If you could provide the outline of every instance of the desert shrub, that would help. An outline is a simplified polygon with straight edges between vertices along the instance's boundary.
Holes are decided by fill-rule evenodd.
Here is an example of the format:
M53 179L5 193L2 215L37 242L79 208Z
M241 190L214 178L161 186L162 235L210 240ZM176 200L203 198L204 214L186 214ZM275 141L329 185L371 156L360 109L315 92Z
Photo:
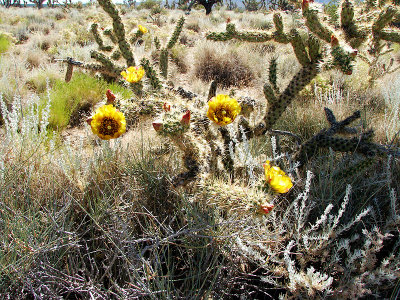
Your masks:
M160 7L160 2L155 0L147 0L140 3L137 8L140 9L147 9L152 10L154 8Z
M38 68L40 66L44 63L46 58L43 54L45 54L40 50L32 50L26 58L26 60L27 64L30 69Z
M248 85L255 77L253 70L245 59L235 51L230 51L227 49L219 48L223 51L215 51L214 47L206 48L208 47L203 47L197 52L194 69L194 73L196 77L204 81L210 81L215 80L220 84L225 87L235 86L240 87Z

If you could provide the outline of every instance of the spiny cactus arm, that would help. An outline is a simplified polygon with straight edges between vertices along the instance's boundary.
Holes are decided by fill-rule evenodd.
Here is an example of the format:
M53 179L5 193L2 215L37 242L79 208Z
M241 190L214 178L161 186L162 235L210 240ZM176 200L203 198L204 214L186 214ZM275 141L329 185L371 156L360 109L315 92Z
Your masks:
M354 20L354 5L350 0L346 0L342 2L341 13L341 28L344 32L346 41L354 48L360 47L362 43L366 40L367 36L366 30L360 29L356 24Z
M228 131L225 127L219 127L219 131L221 134L224 144L224 150L222 156L222 162L224 166L224 167L233 177L234 166L234 162L230 154L230 147L232 147L232 149L235 149L235 144L230 135Z
M360 117L360 112L357 111L343 121L337 122L336 119L331 110L325 108L326 117L331 126L329 129L324 129L300 146L299 150L294 155L294 160L299 161L302 165L313 156L319 148L324 148L331 147L334 151L345 152L356 152L365 156L370 157L377 155L387 155L400 156L400 152L399 149L391 149L385 146L379 145L371 142L373 135L373 131L371 130L363 133L359 136L348 138L333 136L337 133L354 133L354 129L346 127L351 123Z
M123 69L124 68L119 67L114 64L110 58L99 52L94 50L93 49L90 53L92 58L101 63L104 67L110 71L107 73L118 74L118 76Z
M159 59L160 61L160 74L165 78L167 78L168 72L168 65L169 53L167 48L165 48L161 50Z
M128 67L131 66L135 66L135 63L132 51L130 45L127 41L125 35L125 29L120 16L116 7L110 0L98 0L100 5L108 15L112 18L113 22L113 32L115 36L122 55L126 61Z
M322 59L322 55L321 48L320 40L313 35L311 34L309 34L307 42L308 46L308 51L309 57L312 62L316 62L321 60Z
M115 50L110 57L115 61L119 60L121 56L121 52L119 50Z
M105 29L103 33L104 33L104 35L108 36L113 43L116 44L117 44L117 40L113 33L111 29Z
M332 35L333 33L331 29L330 29L319 20L318 13L316 10L310 8L309 5L309 1L307 0L303 0L303 6L302 4L303 12L303 16L306 20L305 24L309 29L312 32L317 36L326 42L329 43Z
M217 85L217 81L213 80L210 85L209 92L207 97L207 101L208 101L212 98L216 96Z
M111 51L113 47L111 46L104 46L104 42L101 37L98 31L98 25L97 23L93 23L91 26L91 31L94 37L96 42L98 45L100 50L103 51L107 51L107 52Z
M155 37L154 38L154 43L157 50L160 50L161 46L160 41L157 36Z
M306 85L310 83L313 78L315 78L318 73L318 62L314 62L307 65L303 66L299 72L295 75L289 84L279 97L276 104L268 108L268 111L263 120L265 126L263 130L262 129L263 134L273 126L280 117L287 107L291 102Z
M228 23L226 27L226 31L224 32L218 33L214 32L210 33L206 36L208 40L221 41L225 41L233 39L237 39L242 41L255 42L264 42L272 40L274 38L273 34L258 32L260 33L245 32L241 32L237 31L234 24L230 23Z
M392 21L395 16L397 12L396 8L392 6L389 6L385 9L387 10L382 11L374 22L372 26L372 30L373 34L379 34L380 31Z
M351 128L346 127L361 116L360 111L357 111L353 113L353 114L342 121L338 122L337 123L336 118L333 113L330 109L325 107L324 109L326 118L330 125L330 129L324 134L331 135L332 135L336 133L356 133L355 129Z
M277 59L276 57L272 57L269 64L268 77L269 81L272 86L273 90L278 93L279 93L279 89L277 85Z
M152 89L159 90L161 87L161 85L160 81L157 76L155 71L154 70L151 66L149 60L145 58L144 57L141 61L141 66L144 68L147 78L149 78L151 86L154 88Z
M273 106L278 104L278 98L277 98L273 89L268 83L265 83L263 89L264 95L270 106Z
M119 78L120 76L120 71L121 73L122 69L115 69L113 70L103 65L95 64L85 64L78 66L81 68L92 71L100 73L113 78Z
M302 38L299 33L296 29L292 29L291 32L291 36L290 41L292 45L296 57L300 64L304 66L310 63L311 63L308 53L306 50L305 44Z
M176 43L177 42L180 35L182 31L185 20L184 16L183 18L182 16L178 21L173 33L167 45L167 49L171 49Z
M400 31L392 29L393 30L381 30L379 34L379 37L383 40L389 41L391 42L400 43Z
M275 41L281 43L285 44L289 43L289 39L287 35L284 32L284 27L282 18L281 14L277 13L276 12L273 16L273 20L275 27L276 31L273 33L273 37Z
M354 4L349 0L345 0L342 2L340 18L341 23L341 27L344 28L352 27L354 25Z

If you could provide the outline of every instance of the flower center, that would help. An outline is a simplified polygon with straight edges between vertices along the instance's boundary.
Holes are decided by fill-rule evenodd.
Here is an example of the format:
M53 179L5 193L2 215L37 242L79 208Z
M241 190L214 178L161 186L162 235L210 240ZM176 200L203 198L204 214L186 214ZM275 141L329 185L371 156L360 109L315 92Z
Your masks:
M220 109L215 112L215 114L218 120L222 121L225 120L223 119L227 117L231 119L232 119L231 113L230 110L227 110L223 108L224 109Z
M114 135L117 131L118 133L119 126L118 122L114 119L113 118L105 117L102 121L99 129L99 133L103 135Z

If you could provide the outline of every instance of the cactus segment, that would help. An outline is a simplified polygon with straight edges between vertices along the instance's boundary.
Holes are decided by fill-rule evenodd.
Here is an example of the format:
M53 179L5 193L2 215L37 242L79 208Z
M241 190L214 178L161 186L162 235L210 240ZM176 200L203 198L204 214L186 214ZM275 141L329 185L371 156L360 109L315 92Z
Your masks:
M217 81L213 80L210 85L209 91L207 99L208 101L212 98L216 96L217 85Z
M125 29L116 7L110 0L98 0L100 5L108 14L112 18L113 22L112 21L113 27L113 32L118 44L120 51L122 55L126 61L128 67L130 66L134 66L135 64L134 58L129 44L126 40L125 35Z
M316 61L315 63L311 63L302 67L300 71L295 75L289 84L280 96L276 102L276 104L269 108L264 120L265 123L264 132L272 128L272 127L280 117L286 109L291 102L304 87L311 82L311 81L318 73L318 64Z
M183 17L181 17L178 22L172 35L167 45L167 49L171 49L176 43L177 42L180 35L182 31L185 20L185 18Z
M277 58L271 58L269 66L269 78L268 78L271 85L272 85L273 89L279 93L279 90L277 86Z
M302 38L299 33L296 29L292 29L291 32L291 43L295 54L297 59L302 66L306 65L310 63L311 61L306 50L305 44Z
M273 20L275 27L276 31L273 34L273 39L277 42L286 44L289 43L289 39L283 30L283 24L282 17L279 13L275 13L273 16Z
M160 50L161 46L160 42L157 36L154 38L154 43L157 50Z
M363 172L363 171L368 169L376 160L376 158L374 157L367 157L362 159L358 162L348 167L343 170L341 170L333 176L334 180L345 179L343 178L349 177L355 174Z
M316 37L311 34L310 33L307 41L308 47L308 52L311 62L316 62L321 60L322 58L321 50L321 46L320 42Z
M337 45L337 46L331 48L331 54L333 57L333 65L338 67L344 74L351 75L353 67L352 63L353 63L354 59L353 55L345 51L341 46Z
M99 50L104 51L111 51L112 49L112 47L110 46L104 46L104 43L100 35L99 34L98 29L98 25L97 23L93 23L91 26L91 31L95 39L95 40L99 47Z
M396 14L396 9L392 6L388 6L385 11L382 11L379 15L372 26L372 30L374 34L377 34L378 33L386 26L391 22L393 18Z
M108 36L115 45L117 43L117 41L111 29L105 29L103 33L104 33L104 35Z
M332 35L333 33L330 29L322 24L319 19L317 11L309 9L305 9L304 11L303 9L303 16L304 16L306 20L305 24L310 30L312 32L320 38L326 42L329 43Z
M151 66L149 60L145 58L144 57L141 61L141 65L144 69L147 77L148 79L149 77L150 83L153 89L157 90L161 88L161 84L160 81L157 76L155 71L154 70Z
M121 56L121 52L118 50L116 50L112 53L111 58L112 59L116 61L119 60Z
M267 83L265 83L263 89L265 97L268 102L270 106L274 106L274 105L278 104L278 100L276 96L275 95L273 88Z
M213 32L207 35L207 39L213 40L216 41L225 41L233 39L238 39L236 40L251 42L264 42L272 40L274 37L274 35L268 33L256 32L258 33L250 32L239 32L235 29L235 25L231 23L228 23L226 27L226 32L218 33Z
M167 78L168 70L168 60L169 56L168 49L165 48L161 50L160 55L160 74L165 78Z
M391 42L400 43L400 33L399 31L391 30L392 31L387 30L383 30L379 33L379 37L383 40L389 41Z
M101 63L104 67L108 69L110 73L114 74L114 73L119 75L119 74L122 70L122 68L118 68L108 57L101 53L94 50L93 49L90 53L92 58L96 60Z

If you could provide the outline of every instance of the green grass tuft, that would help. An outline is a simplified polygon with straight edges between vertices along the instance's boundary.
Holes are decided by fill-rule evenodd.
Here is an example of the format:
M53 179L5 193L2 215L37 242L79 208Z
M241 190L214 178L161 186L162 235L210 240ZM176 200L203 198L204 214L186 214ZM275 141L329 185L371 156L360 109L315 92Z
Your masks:
M0 54L5 53L9 48L11 44L11 43L8 37L4 34L0 34Z
M82 116L89 115L97 103L98 103L105 99L105 93L107 89L109 89L119 96L125 98L133 97L133 92L125 88L114 83L113 84L109 84L104 81L95 78L84 73L76 73L73 76L71 81L67 83L62 80L56 80L50 92L50 97L52 102L50 116L50 128L54 130L60 130L65 129L68 125L73 126L77 126L82 120ZM47 96L44 94L43 99Z

